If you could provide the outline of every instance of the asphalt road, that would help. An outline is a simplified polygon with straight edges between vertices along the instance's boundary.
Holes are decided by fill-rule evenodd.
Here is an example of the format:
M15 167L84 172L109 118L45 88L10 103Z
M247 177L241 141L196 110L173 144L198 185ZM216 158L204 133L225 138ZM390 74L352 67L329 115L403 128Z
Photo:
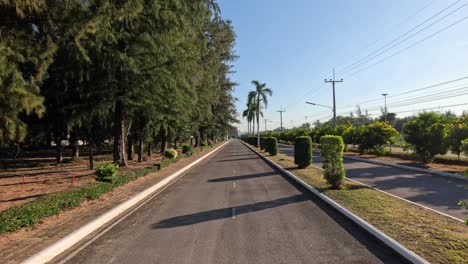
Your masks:
M402 263L402 259L381 244L374 238L294 183L279 174L254 153L238 141L233 140L206 162L198 166L173 185L154 198L71 258L67 263L239 263Z
M466 181L428 174L402 169L353 160L343 159L347 177L362 183L428 207L460 219L465 219L468 215L467 210L464 210L456 204L461 200L468 200L468 191ZM294 155L293 145L279 144L279 153L290 156ZM322 167L320 153L314 152L312 160L313 164Z

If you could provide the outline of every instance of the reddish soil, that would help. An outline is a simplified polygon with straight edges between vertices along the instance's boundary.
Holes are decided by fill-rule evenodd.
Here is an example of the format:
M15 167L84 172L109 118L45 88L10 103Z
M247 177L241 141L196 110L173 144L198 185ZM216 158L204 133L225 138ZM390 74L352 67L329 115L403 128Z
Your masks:
M160 171L147 175L125 185L117 188L113 191L104 195L100 198L96 200L87 202L76 208L65 211L58 215L46 218L43 222L31 228L25 228L13 233L0 236L0 263L19 263L27 258L57 241L93 219L140 192L145 189L184 167L210 151L212 149L207 149L201 153L180 161Z
M52 157L44 158L25 158L19 161L22 167L15 169L11 168L0 170L0 211L15 206L31 201L47 194L83 186L95 181L94 176L94 170L89 169L86 157L80 160L68 161L58 165L54 163L55 159ZM122 168L118 171L127 171L136 168L149 166L158 162L162 158L160 153L149 156L145 162L138 163L134 160L128 162L129 166L126 168ZM111 155L100 155L96 157L95 167L104 162L111 162Z

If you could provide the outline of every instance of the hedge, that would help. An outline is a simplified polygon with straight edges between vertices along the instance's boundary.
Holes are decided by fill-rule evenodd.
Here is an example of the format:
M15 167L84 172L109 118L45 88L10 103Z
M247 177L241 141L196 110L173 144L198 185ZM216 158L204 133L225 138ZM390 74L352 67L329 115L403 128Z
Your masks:
M344 145L342 137L338 136L329 135L325 135L320 138L320 142L322 147L321 150L322 162L322 166L324 170L324 177L328 183L332 185L334 188L339 189L343 183L345 176L345 172L343 164L343 153Z
M310 137L308 136L300 136L295 139L294 150L294 160L295 164L297 164L299 168L304 168L310 165L311 164L312 156L312 141Z
M266 151L272 156L273 156L277 155L278 151L278 145L277 138L275 137L267 137L269 138L265 138L264 142L265 146L265 151Z

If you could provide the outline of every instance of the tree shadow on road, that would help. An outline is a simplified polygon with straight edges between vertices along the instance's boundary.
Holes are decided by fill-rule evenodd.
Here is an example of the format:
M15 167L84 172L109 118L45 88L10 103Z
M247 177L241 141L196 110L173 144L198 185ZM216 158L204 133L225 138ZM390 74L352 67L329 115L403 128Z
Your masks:
M259 157L252 157L248 158L244 158L232 159L226 159L218 160L215 162L224 162L237 161L248 160L252 160L259 159Z
M276 175L279 176L278 173L273 171L274 172L268 172L251 174L241 175L237 176L227 177L212 179L208 180L208 182L221 182L232 181L249 179Z
M192 225L198 223L228 218L233 216L233 209L235 209L235 215L240 215L248 213L260 211L294 203L302 202L311 199L306 195L301 194L277 199L274 200L262 202L234 207L225 208L210 210L192 214L184 215L166 219L152 225L151 228L154 229L161 229Z

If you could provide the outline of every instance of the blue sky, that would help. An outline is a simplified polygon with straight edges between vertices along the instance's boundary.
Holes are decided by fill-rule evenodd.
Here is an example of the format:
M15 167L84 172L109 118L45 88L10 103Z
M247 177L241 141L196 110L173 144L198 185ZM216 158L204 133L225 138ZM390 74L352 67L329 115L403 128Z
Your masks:
M222 16L232 22L237 35L236 52L239 58L234 64L233 80L239 84L235 92L239 112L244 111L247 94L253 87L250 82L255 79L266 83L274 91L267 108L263 110L265 119L270 120L268 130L279 126L279 115L276 111L282 106L286 109L283 117L284 127L298 126L307 120L312 122L318 119L324 121L331 117L330 109L306 105L305 100L332 106L331 84L323 85L323 78L328 77L334 66L337 73L382 47L439 12L456 2L453 6L381 50L381 54L351 71L336 75L337 79L343 78L345 82L337 84L337 113L348 113L357 104L382 97L382 100L361 104L362 109L369 109L369 114L380 114L379 106L383 104L382 93L389 93L388 108L390 112L402 112L398 116L410 115L414 110L458 104L468 103L468 79L400 96L389 97L403 92L463 77L468 76L468 19L463 21L399 54L373 66L371 65L419 41L468 16L468 1L444 0L381 0L377 1L357 0L293 0L289 1L269 0L219 0ZM450 98L415 104L409 104L414 98L434 94L434 98L422 98L421 100L435 99L445 96ZM446 108L459 113L468 109L468 105ZM243 119L239 128L246 131L246 123ZM371 67L354 74L367 66Z

